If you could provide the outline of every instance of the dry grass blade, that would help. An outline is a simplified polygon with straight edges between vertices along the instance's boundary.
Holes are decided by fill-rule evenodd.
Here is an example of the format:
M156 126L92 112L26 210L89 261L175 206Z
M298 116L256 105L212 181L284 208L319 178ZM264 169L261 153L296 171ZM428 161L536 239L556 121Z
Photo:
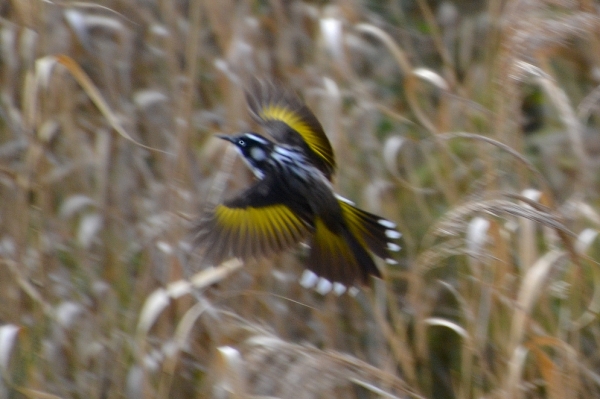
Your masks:
M565 92L558 86L556 81L547 73L540 68L528 63L519 60L516 65L519 69L525 72L536 80L544 90L549 99L553 102L563 123L565 124L570 142L577 159L581 164L578 170L582 172L581 183L581 189L585 189L591 180L590 170L591 170L589 157L585 149L583 137L583 128Z
M477 201L472 201L456 208L449 212L437 223L432 231L432 235L427 239L431 241L435 235L450 236L454 235L467 231L467 225L465 221L470 219L470 215L484 214L494 217L501 215L507 215L529 219L538 224L552 228L559 232L572 237L576 235L563 224L560 217L547 212L534 209L529 206L520 205L507 200L497 199Z
M158 390L158 398L168 398L172 387L173 377L176 373L176 369L180 356L180 352L190 343L190 336L195 325L200 316L213 307L205 299L190 308L185 314L177 326L174 336L173 349L169 354L162 367L164 377L161 381L161 385ZM245 390L239 390L235 392L245 392Z
M551 399L558 399L572 396L577 392L578 378L576 378L578 373L578 362L575 350L563 341L552 337L536 337L525 344L536 359L540 373L549 392L548 397ZM558 356L552 356L544 350L545 346L554 349Z
M595 107L600 100L600 86L598 86L592 91L582 100L577 108L577 116L581 124L584 125L592 113Z
M3 376L0 379L0 395L7 396L8 392L8 388L5 382L9 381L10 371L9 367L10 363L11 355L13 352L18 340L18 336L20 329L17 325L7 324L0 327L0 374Z
M446 91L450 89L449 84L438 74L428 69L424 68L417 68L413 70L413 74L418 77L432 84L438 88L438 89Z
M466 233L466 238L468 253L474 255L473 259L478 259L485 250L485 247L488 241L488 231L490 228L491 222L487 219L480 217L475 217L469 222Z
M550 192L545 178L533 164L524 156L508 145L489 137L483 135L464 132L450 132L448 133L443 133L435 136L441 140L447 140L455 138L463 138L472 140L485 142L494 146L511 155L516 160L523 164L536 178L536 182L543 185L545 192Z
M343 62L344 53L343 40L343 22L341 19L334 17L324 17L326 18L321 18L319 22L321 35L325 46L334 59L338 62Z
M16 343L16 340L20 329L17 325L7 324L0 327L0 367L5 373L8 368L11 353Z
M439 244L431 245L427 250L420 253L418 258L415 260L414 265L415 270L417 270L419 274L425 274L431 270L438 267L442 267L445 265L444 261L451 257L465 254L464 245L464 240L456 238L457 239L449 239Z
M11 260L8 259L1 261L5 264L12 274L14 279L24 292L35 302L41 307L44 313L48 316L52 316L52 309L50 305L44 298L36 287L29 282L26 277L22 275L22 272L16 263Z
M57 56L51 56L45 57L37 61L38 69L46 70L42 75L45 82L49 77L49 71L53 62L59 63L66 68L85 91L97 107L106 118L112 127L124 138L140 147L150 150L165 153L165 151L147 146L134 140L124 129L119 121L119 117L113 112L94 83L77 63L77 62L67 55L62 54Z
M525 275L518 294L515 307L515 311L511 325L510 342L508 346L510 353L520 345L527 330L527 321L536 300L542 293L545 287L544 283L552 269L567 258L567 253L559 250L552 250L544 255L533 265L528 269Z
M451 330L464 339L470 339L468 332L462 327L456 323L440 318L429 318L424 320L425 323L430 326L436 326L445 327Z
M356 29L360 32L369 34L380 40L389 50L399 66L405 78L404 88L406 97L411 107L411 109L421 124L431 133L438 132L435 126L422 109L419 103L417 94L418 82L417 76L414 71L404 52L393 39L391 36L379 28L369 24L357 24Z
M593 286L593 294L585 311L579 318L578 320L574 321L572 326L573 330L578 330L583 328L596 320L600 311L600 266L597 261L587 257L587 252L591 250L598 237L598 231L594 229L586 229L579 234L575 247L576 252L588 260L591 266L591 270Z
M403 381L396 377L353 357L333 352L325 352L314 348L292 344L271 336L256 336L249 339L242 350L246 364L248 378L254 381L255 388L259 393L281 397L307 398L314 398L332 394L336 390L347 388L356 380L380 388L380 384L385 384L390 390L385 394L395 396L402 393L415 398L423 397L409 390Z
M375 26L367 24L357 24L356 29L360 32L367 33L376 37L384 43L388 49L392 54L394 58L400 67L402 71L405 76L410 76L412 69L412 67L405 54L392 38L386 32L379 28Z
M213 389L217 392L221 391L226 392L233 398L246 398L247 396L246 380L244 366L240 352L234 348L227 346L217 348L219 355L219 359L217 367L220 369L217 372L221 379Z
M371 384L369 384L363 381L353 378L350 380L357 385L362 387L373 393L377 394L379 396L384 398L395 399L399 399L402 397L394 395L393 395Z
M137 23L131 19L127 18L124 14L117 12L115 9L98 4L81 2L75 1L71 1L73 2L69 2L69 6L78 8L83 9L96 9L108 12L132 24L137 25Z
M170 283L167 287L158 289L151 293L145 301L144 305L141 310L137 327L137 342L142 345L147 335L160 313L169 305L170 301L192 293L194 290L203 289L224 279L243 266L241 261L236 259L226 262L217 267L207 269L197 273L188 280L182 280Z
M32 399L64 399L63 397L46 392L34 389L26 388L19 388L16 390L26 397Z
M406 168L407 170L406 175L410 176L414 175L411 163L406 160L410 158L407 153L416 152L415 143L403 137L394 135L387 139L383 147L383 157L386 166L392 175L405 187L415 192L425 194L432 194L436 191L432 188L420 187L414 185L404 177L402 175L399 171L401 169L397 159L402 158L405 162Z
M380 327L379 327L389 343L391 351L398 362L409 385L413 387L417 380L417 376L415 372L415 360L407 342L406 335L402 337L404 339L398 339L398 335L402 334L405 330L398 319L393 325L394 329L392 327L382 314L380 308L375 308L375 318Z
M406 56L400 47L399 47L391 36L380 28L376 26L368 24L357 24L356 28L359 32L366 33L375 37L381 41L388 49L400 67L403 73L407 76L411 74L412 67Z
M508 372L506 378L502 387L497 388L497 396L502 397L518 399L522 397L520 388L522 375L527 357L528 351L524 346L517 346L514 350L508 364Z

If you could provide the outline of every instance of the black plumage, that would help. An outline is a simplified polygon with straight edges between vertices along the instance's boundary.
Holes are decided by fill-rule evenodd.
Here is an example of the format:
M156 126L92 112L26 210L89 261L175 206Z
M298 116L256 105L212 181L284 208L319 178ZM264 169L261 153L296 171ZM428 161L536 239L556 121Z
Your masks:
M247 94L250 111L275 141L252 132L220 137L233 143L258 179L253 185L234 198L223 202L204 214L194 228L196 243L204 247L206 257L212 262L217 263L229 257L248 259L263 257L295 247L301 241L311 246L305 266L322 278L348 286L367 283L370 276L381 277L381 273L370 256L369 251L391 263L395 263L390 254L400 248L394 241L400 237L394 223L362 210L335 194L330 183L335 167L333 150L319 122L309 109L295 95L264 83L254 82L251 94Z

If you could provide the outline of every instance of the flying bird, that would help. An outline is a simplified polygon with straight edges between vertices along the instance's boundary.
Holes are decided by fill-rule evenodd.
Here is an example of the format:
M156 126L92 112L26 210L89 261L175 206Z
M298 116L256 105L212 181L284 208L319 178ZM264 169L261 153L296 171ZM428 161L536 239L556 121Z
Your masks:
M218 263L231 257L237 257L244 260L264 257L294 248L304 242L311 248L304 265L317 276L345 287L367 284L370 276L381 277L381 273L371 257L370 252L392 264L396 263L391 254L401 249L395 241L401 236L393 222L357 208L353 203L335 193L331 184L336 165L333 149L319 121L309 108L293 93L275 85L254 81L246 96L250 113L270 137L253 132L243 132L235 135L218 137L232 143L256 178L255 183L235 197L217 205L203 215L193 228L195 243L205 248L205 255L208 260Z

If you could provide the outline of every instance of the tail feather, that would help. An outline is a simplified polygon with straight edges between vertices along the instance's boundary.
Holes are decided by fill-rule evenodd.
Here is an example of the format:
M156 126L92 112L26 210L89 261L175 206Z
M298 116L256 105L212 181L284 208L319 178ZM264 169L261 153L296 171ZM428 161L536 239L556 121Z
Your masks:
M344 234L346 242L352 251L356 260L360 266L361 280L364 283L368 283L369 277L370 275L380 278L382 278L381 272L374 262L371 256L363 245L359 241L349 230L345 230Z
M328 229L321 219L316 219L315 230L310 244L311 250L307 263L307 267L316 274L332 282L337 282L347 286L355 285L357 281L363 284L368 284L370 274L381 278L381 273L367 251L357 238L347 229L342 229L338 234Z
M400 248L395 241L402 235L396 230L396 226L393 222L357 208L351 204L340 199L339 202L344 214L344 218L348 224L351 232L371 251L379 257L388 261L392 261L392 252L397 252Z

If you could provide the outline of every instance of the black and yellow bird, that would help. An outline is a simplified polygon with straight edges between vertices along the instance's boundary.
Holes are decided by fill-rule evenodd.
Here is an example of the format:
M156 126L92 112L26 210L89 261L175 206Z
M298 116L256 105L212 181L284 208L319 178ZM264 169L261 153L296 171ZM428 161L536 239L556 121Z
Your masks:
M246 96L251 115L275 141L253 132L218 137L233 143L258 180L253 185L234 198L224 202L207 212L193 228L196 243L205 247L205 256L215 263L231 257L245 259L260 258L292 248L303 242L311 248L305 266L321 278L347 286L367 283L369 276L382 277L368 250L390 263L395 263L390 253L401 249L395 242L400 236L393 222L359 209L350 202L334 193L331 182L336 165L332 147L320 123L310 109L293 94L273 85L255 81Z

